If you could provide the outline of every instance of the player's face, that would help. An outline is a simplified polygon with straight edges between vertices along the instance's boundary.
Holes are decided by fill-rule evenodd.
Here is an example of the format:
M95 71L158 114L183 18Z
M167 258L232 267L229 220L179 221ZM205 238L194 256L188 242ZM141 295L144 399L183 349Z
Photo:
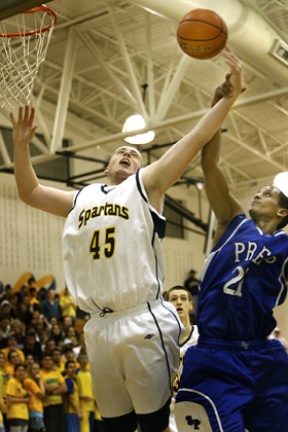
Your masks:
M259 191L254 195L253 200L250 206L249 213L251 217L254 221L267 219L268 221L275 217L279 211L280 208L278 203L279 199L279 193L278 189L272 186L266 186Z
M108 177L117 176L123 180L133 174L141 167L142 163L142 158L140 152L132 147L124 146L117 149L113 154L105 171Z
M188 293L184 290L180 290L176 289L178 290L172 290L169 295L169 299L168 299L175 307L177 311L180 318L189 317L189 315L193 308L192 303L189 299Z

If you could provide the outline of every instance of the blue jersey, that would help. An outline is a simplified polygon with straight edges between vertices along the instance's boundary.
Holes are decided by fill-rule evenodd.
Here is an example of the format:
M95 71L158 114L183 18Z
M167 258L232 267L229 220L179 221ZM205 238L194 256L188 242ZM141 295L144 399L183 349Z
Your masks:
M201 278L198 302L198 313L197 322L201 337L231 340L252 340L267 337L276 326L276 322L273 316L273 308L283 302L287 293L288 247L288 236L284 231L279 230L272 234L266 234L251 220L247 219L244 214L240 214L232 220L219 242L212 250L206 261Z

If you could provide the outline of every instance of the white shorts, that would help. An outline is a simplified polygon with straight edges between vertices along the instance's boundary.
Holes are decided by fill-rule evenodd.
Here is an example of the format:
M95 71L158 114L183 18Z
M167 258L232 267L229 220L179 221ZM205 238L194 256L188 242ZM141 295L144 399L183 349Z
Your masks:
M176 310L171 303L158 299L121 312L106 313L104 317L94 314L85 326L84 332L93 383L94 394L102 416L106 418L113 418L128 414L134 411L138 414L147 414L157 411L165 405L172 393L172 382L178 370L179 364L179 340L184 329Z

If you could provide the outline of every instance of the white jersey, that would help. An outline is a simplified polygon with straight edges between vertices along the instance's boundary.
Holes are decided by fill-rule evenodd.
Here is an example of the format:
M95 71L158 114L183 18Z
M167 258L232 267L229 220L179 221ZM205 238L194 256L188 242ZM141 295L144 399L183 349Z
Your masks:
M198 327L197 325L193 325L190 334L184 343L180 344L180 359L178 371L177 375L173 383L174 392L177 392L181 375L182 374L184 361L185 354L188 348L197 344L199 336Z
M78 192L74 201L74 206L67 218L64 228L63 242L64 271L68 289L81 310L91 313L101 313L124 310L155 299L162 295L164 265L161 247L161 240L164 236L166 219L150 206L141 178L141 168L136 174L131 176L119 185L111 187L101 184L91 184Z

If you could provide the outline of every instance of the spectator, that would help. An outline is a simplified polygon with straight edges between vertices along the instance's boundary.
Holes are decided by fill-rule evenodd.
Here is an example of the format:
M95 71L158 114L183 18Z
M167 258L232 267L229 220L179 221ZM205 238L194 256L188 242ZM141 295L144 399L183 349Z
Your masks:
M4 399L5 401L6 397L6 385L9 377L8 376L6 373L5 369L6 359L5 355L0 350L0 393Z
M80 432L80 425L79 421L82 420L82 413L80 407L78 386L75 373L76 369L75 361L69 359L65 364L65 379L66 385L68 390L64 397L64 408L66 423L66 432Z
M20 361L24 363L25 359L25 356L22 350L17 348L17 337L15 333L10 333L7 339L8 346L7 347L2 349L2 351L5 355L5 356L7 360L10 352L11 350L16 351L20 360Z
M11 330L10 323L11 320L10 317L5 316L1 316L1 310L0 313L0 327L2 328L3 332L3 338L7 338Z
M40 371L41 377L43 379L45 391L45 396L43 400L44 414L44 421L47 432L65 432L65 421L63 404L62 397L67 391L67 387L64 379L62 375L57 371L53 369L53 362L52 358L50 354L44 354L42 361L42 367Z
M65 337L67 337L67 331L69 327L73 327L75 324L75 322L73 322L72 317L67 315L68 316L63 316L62 323L62 329L64 333Z
M16 348L23 350L25 344L26 332L26 324L19 319L20 318L16 318L12 320L10 324L11 331L10 333L15 335L16 337L17 343Z
M11 432L27 432L28 428L29 418L28 406L29 402L29 395L25 387L24 381L26 376L26 365L22 363L17 363L15 366L14 376L7 383L6 389L7 405L7 419L9 426Z
M80 402L80 406L82 414L82 419L80 423L80 432L94 432L94 422L95 400L93 392L92 383L91 373L87 369L88 361L88 357L86 353L80 353L77 359L79 366L76 373L77 381L78 385Z
M77 307L75 302L71 295L66 287L60 297L59 303L61 308L62 314L63 318L64 317L68 316L72 318L73 322L74 323L76 319L76 311Z
M21 360L18 353L16 349L11 349L8 354L4 368L5 372L8 377L9 378L13 377L15 369L16 364L20 363L21 361Z
M41 287L38 291L36 296L40 303L41 306L43 302L45 299L46 301L47 291L45 287Z
M54 339L49 337L46 342L45 344L45 348L44 351L46 354L50 354L51 355L53 350L54 350L55 347L56 349L56 343Z
M59 324L57 323L58 324L53 324L50 333L50 338L54 339L56 344L60 346L63 342L64 338L62 332L62 331Z
M35 360L32 354L28 354L25 358L25 363L27 367L28 372L29 371L33 363L35 363Z
M36 362L40 362L42 358L43 354L43 353L40 342L39 343L36 339L36 334L35 332L30 330L27 334L26 336L26 340L25 345L23 349L24 356L27 357L29 354L33 356Z
M49 289L47 293L46 298L42 303L42 312L48 321L53 317L57 317L59 321L61 317L61 311L59 305L59 304L55 299L55 293L54 289Z
M35 304L40 306L40 302L37 298L37 292L36 287L32 287L34 286L30 287L29 288L28 292L29 296L29 302L32 309L29 310L33 310L33 307Z
M2 350L2 349L7 347L7 339L8 338L4 337L4 331L2 327L0 325L0 350Z
M31 311L30 310L29 300L27 305L27 300L22 301L21 299L21 302L20 302L17 314L17 318L18 318L28 326L31 322L33 315ZM24 297L25 299L25 296Z
M11 309L12 309L10 301L9 301L5 299L5 300L2 301L0 307L0 311L1 317L11 319Z
M51 355L54 365L53 369L56 370L63 375L64 375L65 369L65 360L62 355L62 351L61 351L60 347L55 347L52 351Z
M0 393L0 432L5 432L4 417L5 414L6 416L6 404L4 400L4 398L1 392Z
M24 382L26 388L30 395L29 403L28 407L29 411L29 432L44 432L45 430L43 409L43 405L42 400L45 395L45 389L43 381L40 374L40 367L37 362L33 362L28 370L28 376Z

